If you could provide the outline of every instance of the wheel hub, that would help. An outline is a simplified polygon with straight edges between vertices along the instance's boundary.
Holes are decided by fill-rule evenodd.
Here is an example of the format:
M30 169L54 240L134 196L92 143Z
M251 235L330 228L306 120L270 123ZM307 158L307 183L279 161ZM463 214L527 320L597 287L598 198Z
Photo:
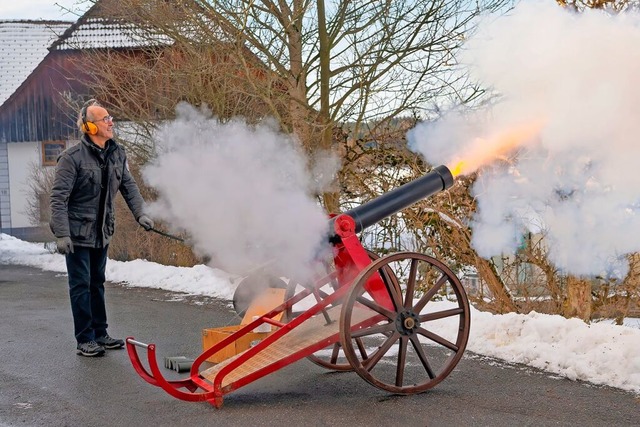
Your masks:
M417 314L410 310L406 310L399 313L396 319L396 328L400 334L405 335L409 335L415 332L420 326L419 318Z

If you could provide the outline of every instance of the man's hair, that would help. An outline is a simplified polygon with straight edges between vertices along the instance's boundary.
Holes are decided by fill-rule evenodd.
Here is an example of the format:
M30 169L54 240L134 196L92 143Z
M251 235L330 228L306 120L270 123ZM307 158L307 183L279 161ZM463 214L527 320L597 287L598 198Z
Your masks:
M93 118L90 119L87 117L88 113L88 108L92 106L101 106L96 99L91 99L86 101L83 105L79 111L78 115L77 124L78 127L81 131L83 129L83 125L88 121L93 121Z

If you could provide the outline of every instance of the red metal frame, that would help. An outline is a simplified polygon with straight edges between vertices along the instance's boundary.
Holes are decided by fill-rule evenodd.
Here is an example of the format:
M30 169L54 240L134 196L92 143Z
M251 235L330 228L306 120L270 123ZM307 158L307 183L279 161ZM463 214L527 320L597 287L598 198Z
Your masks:
M171 381L164 379L157 362L155 344L145 344L137 341L132 337L127 338L126 343L129 356L136 372L148 383L160 387L176 398L188 401L207 401L217 408L222 407L224 395L333 344L340 340L340 333L324 339L222 387L224 377L301 324L331 305L343 299L357 275L371 263L371 259L355 234L355 222L350 216L343 214L335 217L334 228L340 242L334 243L334 262L336 270L328 275L319 279L312 285L297 293L279 306L230 335L198 356L192 365L189 378L180 380ZM279 328L254 346L245 351L232 360L217 373L213 382L200 375L200 368L205 361L220 350L264 323L274 325ZM389 309L393 309L393 303L388 296L388 292L380 275L376 273L367 282L366 289L377 303ZM277 315L292 309L295 304L313 293L319 301L309 309L285 323L272 319ZM339 287L322 299L317 290L336 279ZM138 354L138 347L147 349L147 361L150 372L143 365ZM377 318L367 320L364 324L376 323Z

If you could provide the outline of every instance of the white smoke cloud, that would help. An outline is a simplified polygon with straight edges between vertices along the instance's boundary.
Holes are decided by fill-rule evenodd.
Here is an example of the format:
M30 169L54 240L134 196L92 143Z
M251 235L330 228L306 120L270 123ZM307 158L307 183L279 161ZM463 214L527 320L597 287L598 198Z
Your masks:
M473 224L473 245L483 257L514 252L524 231L547 230L551 260L560 268L577 275L601 274L617 277L625 275L629 267L623 255L640 250L640 177L636 166L640 153L640 122L638 118L640 97L640 16L633 14L614 16L591 10L578 15L547 1L529 1L520 3L509 15L484 23L466 46L462 61L469 65L473 76L502 95L500 101L491 108L466 117L454 114L435 124L421 124L409 133L410 144L432 163L449 163L457 156L463 156L474 139L517 124L540 120L544 123L538 135L520 150L514 163L508 168L492 166L483 170L473 190L478 202L478 211Z
M156 159L143 169L143 178L158 191L158 200L150 205L150 213L156 218L164 220L175 230L186 230L191 237L189 242L200 253L210 256L214 265L231 273L242 274L264 263L270 263L268 270L271 274L300 278L304 278L310 262L323 247L328 229L328 219L312 195L322 183L314 182L307 170L304 154L299 151L291 137L280 132L271 124L249 125L240 118L223 123L208 113L182 103L177 109L177 118L160 129L158 139L159 153ZM335 170L315 171L322 176L331 175ZM335 167L337 163L326 160L327 167Z

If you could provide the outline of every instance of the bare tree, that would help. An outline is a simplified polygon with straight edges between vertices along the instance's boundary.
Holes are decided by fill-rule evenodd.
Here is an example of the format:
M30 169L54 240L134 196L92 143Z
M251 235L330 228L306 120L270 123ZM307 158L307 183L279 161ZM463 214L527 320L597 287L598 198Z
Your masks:
M49 229L50 213L49 204L50 194L53 183L55 169L52 167L41 167L37 162L32 162L28 164L29 172L27 179L26 202L25 212L31 225L39 227L43 236L53 239L53 235Z
M352 200L366 201L425 172L429 167L406 148L405 132L420 118L430 117L432 107L439 102L463 104L477 98L482 92L467 81L457 67L455 53L472 27L472 20L484 11L506 4L501 0L472 5L460 1L438 2L412 1L316 2L227 1L161 2L122 0L110 12L123 14L139 23L137 36L151 46L135 54L107 51L89 53L100 55L89 68L103 97L110 100L112 109L144 126L161 117L170 117L177 100L186 100L194 104L208 103L221 118L235 114L249 115L256 111L275 117L286 130L295 133L312 158L317 151L337 151L344 160L337 191L323 195L325 208L332 212L340 211L339 194L343 203ZM428 251L457 265L477 265L496 302L496 311L509 311L515 308L506 288L490 262L477 256L470 245L470 232L466 226L453 227L442 218L468 217L474 209L473 200L466 204L438 198L418 204L403 216L404 222L395 217L383 223L377 240L387 242L373 248L382 253L392 241L397 249L403 249L401 222L416 236L414 249ZM460 184L456 196L464 196L467 186ZM261 107L241 110L250 101Z
M89 52L93 56L87 71L94 76L98 94L118 116L138 123L143 132L151 133L156 119L171 117L177 102L184 100L196 105L207 104L220 118L242 115L253 121L268 115L276 118L285 130L295 133L312 158L319 152L336 151L344 161L336 191L322 195L325 208L334 213L356 201L363 202L423 174L430 167L406 148L405 133L415 122L438 114L438 105L450 103L457 105L479 100L483 91L469 82L457 67L456 54L480 13L509 7L507 0L489 0L473 3L457 0L433 2L409 0L326 1L222 0L169 2L157 0L122 0L111 2L108 13L137 24L131 29L146 47L133 53L109 50ZM488 293L473 297L475 304L497 312L535 310L589 318L614 309L627 313L638 304L638 287L631 274L625 280L626 295L614 301L598 289L593 305L588 303L594 286L580 278L563 276L549 261L542 241L529 242L515 256L489 260L479 257L471 246L470 222L476 205L469 192L473 177L458 178L452 190L421 202L373 230L372 249L381 254L388 250L409 249L431 253L459 269L474 265ZM558 2L578 10L589 7L618 11L637 5L636 1ZM147 154L136 147L142 163ZM412 234L412 242L404 241L402 235Z
M261 80L261 84L270 85L263 72L257 68L249 69L240 65L229 52L229 47L221 43L215 46L175 43L169 46L163 45L144 46L132 51L105 49L88 50L76 60L93 79L92 92L119 120L135 124L135 130L129 138L125 128L121 138L133 144L134 137L142 137L137 141L151 141L151 136L160 120L170 119L174 116L177 103L183 101L196 105L205 106L221 119L242 115L250 121L267 116L270 108L279 109L278 96L264 97L256 95L251 86L256 85L255 80ZM153 147L139 143L129 147L142 163L148 159Z
M630 10L640 10L640 1L636 0L556 0L558 4L564 7L570 8L576 11L582 11L585 9L598 9L607 11L613 13L618 13Z
M262 100L270 115L276 118L286 130L294 132L314 159L315 152L334 151L338 148L334 128L350 123L349 136L371 131L365 124L375 123L380 125L402 114L426 116L435 99L464 104L481 93L467 81L457 68L455 54L479 14L506 6L509 0L483 0L471 3L460 0L436 1L410 0L326 1L296 0L286 1L264 0L199 0L180 2L166 2L154 0L122 0L116 3L120 14L154 31L143 31L139 36L157 40L159 35L177 45L200 49L207 45L213 53L222 46L233 49L228 53L244 71L239 74L245 77L255 76L256 64L261 64L265 71L260 78L247 78L247 94ZM338 192L323 195L325 209L335 212L339 210Z

